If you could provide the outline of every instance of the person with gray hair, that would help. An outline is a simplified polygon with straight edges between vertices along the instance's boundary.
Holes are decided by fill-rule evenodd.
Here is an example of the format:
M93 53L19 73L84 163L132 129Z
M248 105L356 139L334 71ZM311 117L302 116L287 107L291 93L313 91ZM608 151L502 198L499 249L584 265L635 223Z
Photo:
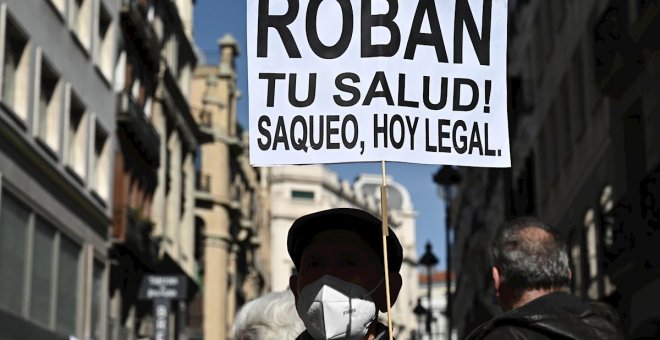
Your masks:
M290 290L280 292L268 293L247 303L241 308L237 314L231 329L230 338L234 340L288 340L293 339L304 330L305 326L296 311L294 296Z
M516 219L501 226L495 233L491 246L492 274L495 291L500 305L505 313L483 324L468 336L466 340L519 339L623 339L616 314L605 304L586 301L569 294L571 277L567 247L560 234L555 228L535 218L526 217Z

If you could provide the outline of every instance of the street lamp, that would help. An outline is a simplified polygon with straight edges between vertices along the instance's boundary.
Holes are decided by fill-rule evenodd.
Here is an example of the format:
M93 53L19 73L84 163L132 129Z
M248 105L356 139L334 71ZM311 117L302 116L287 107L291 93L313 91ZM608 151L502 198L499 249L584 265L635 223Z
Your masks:
M460 183L461 179L460 175L456 169L448 165L443 165L433 176L433 180L442 190L441 194L442 198L445 202L446 208L446 220L445 224L446 240L446 257L447 261L446 270L446 279L447 295L446 299L447 313L447 333L448 339L451 339L452 327L452 302L451 281L452 273L451 250L450 232L451 224L451 204L453 192L453 188Z
M435 265L439 262L437 257L432 253L432 247L429 241L425 246L425 251L421 258L420 257L419 263L427 268L427 302L428 300L426 311L426 331L429 336L429 340L433 339L432 338L432 332L431 328L432 318L432 302L431 298L432 282L432 270Z
M427 314L427 310L421 304L421 298L417 298L417 304L413 310L414 315L415 313L417 324L417 329L415 332L415 339L417 340L417 339L421 340L422 339L421 332L421 328L420 326L422 317Z

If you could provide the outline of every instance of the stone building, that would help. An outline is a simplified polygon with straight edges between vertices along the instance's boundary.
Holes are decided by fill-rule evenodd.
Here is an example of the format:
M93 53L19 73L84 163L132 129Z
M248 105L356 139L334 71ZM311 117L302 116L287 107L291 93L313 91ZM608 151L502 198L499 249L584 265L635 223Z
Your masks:
M239 52L239 47L232 35L225 35L218 42L220 53L220 65L200 65L194 70L191 98L191 105L198 125L205 135L205 143L201 147L196 166L198 173L195 222L199 237L200 254L203 262L203 291L192 312L199 331L197 338L226 340L236 312L246 301L253 299L270 290L270 218L269 183L265 168L254 169L249 163L247 134L237 122L237 102L241 95L236 85L237 78L235 60Z
M117 100L116 138L117 146L114 158L113 214L110 251L111 265L109 291L110 297L108 339L135 339L154 336L152 301L138 299L138 290L146 274L159 275L180 275L186 278L188 290L186 299L171 302L169 339L178 339L188 334L187 307L197 291L199 266L195 250L195 157L202 135L192 116L188 99L190 91L191 72L196 63L192 33L192 12L193 0L166 1L125 0L115 10L121 30L117 32L116 57L114 61L114 94Z
M417 339L421 340L436 339L448 339L447 332L447 315L446 311L447 303L447 283L448 277L447 272L433 271L431 275L423 274L418 274L419 289L419 293L418 297L419 305L426 309L431 308L431 333L430 337L426 327L427 314L421 314L417 315ZM428 298L429 282L430 280L431 296L430 305ZM456 339L455 331L451 339ZM452 287L455 287L452 281Z
M270 266L273 292L289 289L289 277L296 270L287 252L286 241L289 229L294 220L303 215L321 210L339 207L359 207L380 217L380 187L382 179L380 175L360 175L352 186L348 181L341 181L335 173L323 165L274 167L270 169L271 231L271 245ZM415 317L412 311L416 304L417 292L417 261L415 243L415 226L416 214L407 189L389 177L387 181L388 190L389 221L401 242L404 252L404 260L401 270L401 274L404 280L402 291L392 309L394 334L397 339L409 339L416 325Z
M108 256L107 244L112 215L112 178L115 126L115 97L113 93L113 59L119 20L119 0L44 0L40 1L6 0L0 2L0 328L3 339L67 339L71 336L83 339L106 339Z
M453 204L452 216L456 230L454 257L458 283L453 314L460 338L481 322L500 312L494 301L487 252L487 246L494 229L505 220L518 215L536 215L559 228L569 244L575 294L607 302L619 311L624 331L629 336L659 336L651 332L660 315L652 301L660 300L660 278L655 250L660 239L660 154L657 149L660 144L660 101L656 93L660 80L657 31L660 27L657 2L630 0L542 1L511 1L509 29L509 117L512 157L512 169L461 169L463 181Z

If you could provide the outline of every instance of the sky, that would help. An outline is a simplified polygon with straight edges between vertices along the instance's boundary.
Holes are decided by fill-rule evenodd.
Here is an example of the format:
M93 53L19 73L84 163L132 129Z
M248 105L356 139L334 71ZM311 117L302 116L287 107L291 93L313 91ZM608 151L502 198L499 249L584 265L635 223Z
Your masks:
M194 26L195 42L198 48L204 55L206 60L200 60L200 63L217 64L219 56L219 48L217 42L225 34L230 33L239 43L240 53L237 60L238 76L238 86L243 95L238 104L238 119L243 127L248 127L248 104L249 94L247 90L247 67L246 10L246 0L197 0L195 9ZM417 212L416 224L417 228L416 236L418 257L423 253L425 242L430 241L433 247L433 251L440 261L437 268L441 270L445 268L444 204L439 198L436 187L432 180L432 175L439 169L439 165L427 165L390 162L386 164L386 174L408 189L412 199L414 208ZM372 173L381 174L381 163L351 163L327 165L342 178L352 182L360 173Z

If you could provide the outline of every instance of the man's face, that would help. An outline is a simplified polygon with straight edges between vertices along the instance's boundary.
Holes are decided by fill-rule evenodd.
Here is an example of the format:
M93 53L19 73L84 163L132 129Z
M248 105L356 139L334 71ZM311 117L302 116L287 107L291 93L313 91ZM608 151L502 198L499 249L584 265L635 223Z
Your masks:
M349 282L356 284L369 291L378 285L383 277L383 269L379 258L371 248L354 232L345 230L327 230L316 235L311 241L302 254L299 273L291 278L290 282L296 297L304 287L325 275L330 275Z

